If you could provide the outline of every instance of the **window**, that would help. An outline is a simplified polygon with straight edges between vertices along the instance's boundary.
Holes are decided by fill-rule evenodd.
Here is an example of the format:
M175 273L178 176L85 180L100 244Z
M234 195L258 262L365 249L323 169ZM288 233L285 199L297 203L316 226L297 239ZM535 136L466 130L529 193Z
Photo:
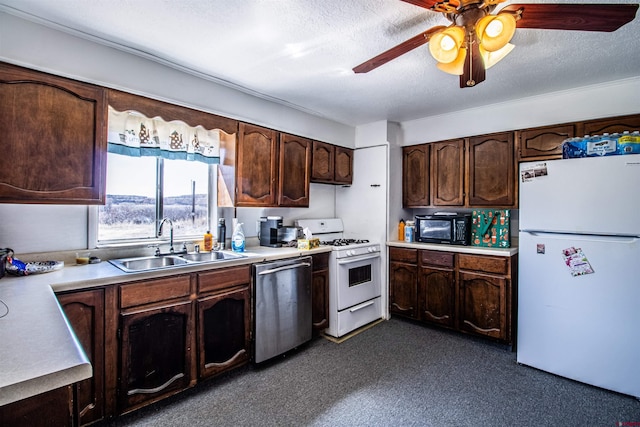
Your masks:
M132 157L108 152L107 163L106 204L98 208L98 218L97 243L102 245L127 241L157 240L157 226L162 219L166 217L172 220L174 228L174 239L201 237L210 228L209 189L209 183L216 174L216 166L198 162L168 159L157 157ZM163 231L163 237L169 237L168 229Z

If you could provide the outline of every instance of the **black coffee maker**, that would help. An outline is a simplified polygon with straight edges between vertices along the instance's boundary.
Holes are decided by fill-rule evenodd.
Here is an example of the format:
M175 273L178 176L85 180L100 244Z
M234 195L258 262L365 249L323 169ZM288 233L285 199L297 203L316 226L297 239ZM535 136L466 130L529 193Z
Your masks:
M265 217L260 217L260 245L270 247L280 247L283 245L279 240L279 231L283 226L283 216L269 216Z

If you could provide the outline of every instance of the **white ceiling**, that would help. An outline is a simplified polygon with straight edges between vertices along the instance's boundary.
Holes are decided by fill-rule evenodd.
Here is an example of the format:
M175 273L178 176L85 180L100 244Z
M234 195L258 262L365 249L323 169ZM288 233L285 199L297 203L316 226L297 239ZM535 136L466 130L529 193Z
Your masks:
M401 122L534 95L640 76L640 17L612 33L518 29L512 41L517 47L502 61L487 71L487 80L473 88L460 89L458 76L447 75L437 69L426 44L366 74L353 74L351 68L435 25L448 25L441 15L399 0L0 0L0 10L147 56L253 94L349 125L357 125L382 120ZM581 0L576 3L635 3L627 0ZM521 3L567 3L556 1L525 1Z

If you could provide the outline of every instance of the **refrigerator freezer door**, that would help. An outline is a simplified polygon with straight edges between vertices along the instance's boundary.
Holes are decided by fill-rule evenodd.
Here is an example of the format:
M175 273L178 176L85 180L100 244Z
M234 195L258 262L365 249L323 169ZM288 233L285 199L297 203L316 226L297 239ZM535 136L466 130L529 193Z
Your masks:
M519 243L518 329L517 359L519 363L579 381L618 392L640 397L640 364L637 359L640 352L640 316L637 311L640 298L640 263L640 239L629 237L584 236L520 232ZM581 249L593 270L592 274L572 276L571 270L565 263L563 251L571 247Z
M630 235L640 236L640 221L637 214L640 210L640 155L620 155L607 157L571 159L522 163L520 167L520 181L519 224L520 230L549 231L584 234Z

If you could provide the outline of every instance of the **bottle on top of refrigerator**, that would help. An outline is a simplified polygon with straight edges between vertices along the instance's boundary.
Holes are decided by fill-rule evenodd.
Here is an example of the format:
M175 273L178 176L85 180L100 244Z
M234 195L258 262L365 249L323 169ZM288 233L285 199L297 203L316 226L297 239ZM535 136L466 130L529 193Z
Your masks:
M238 222L233 232L232 239L232 250L235 252L244 252L245 246L245 238L242 226L242 223Z

